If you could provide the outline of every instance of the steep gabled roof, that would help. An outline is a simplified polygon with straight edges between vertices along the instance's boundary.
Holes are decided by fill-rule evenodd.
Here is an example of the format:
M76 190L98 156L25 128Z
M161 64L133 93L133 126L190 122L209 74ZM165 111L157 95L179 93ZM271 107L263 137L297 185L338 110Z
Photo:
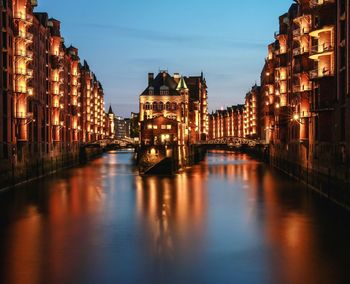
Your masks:
M113 114L114 116L114 113L112 109L112 108L111 104L109 108L108 114Z
M151 86L153 88L153 92L155 96L160 95L160 91L162 87L163 88L167 87L169 91L169 95L172 96L177 96L181 95L177 90L178 85L172 76L171 76L166 72L160 72L152 81L151 85L147 87L141 95L141 96L145 96L149 95L149 91Z

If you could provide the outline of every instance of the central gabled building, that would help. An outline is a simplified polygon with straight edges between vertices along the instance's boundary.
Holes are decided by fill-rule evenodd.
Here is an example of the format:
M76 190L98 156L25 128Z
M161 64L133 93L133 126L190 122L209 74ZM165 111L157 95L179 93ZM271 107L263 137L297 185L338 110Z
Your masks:
M140 112L141 134L141 145L155 145L168 143L173 144L184 145L188 143L189 133L189 90L185 81L184 78L176 74L172 78L166 71L162 71L155 78L153 73L148 74L148 86L140 96ZM171 122L175 122L177 132L176 134ZM167 122L167 124L159 124ZM168 132L172 129L171 133Z
M207 96L206 83L203 75L194 77L184 77L176 73L172 76L166 71L160 71L155 78L153 73L148 73L148 86L140 96L140 139L142 150L142 156L145 160L153 158L153 164L165 157L171 157L178 160L180 167L187 164L187 160L189 155L190 146L202 140L207 139L208 131Z

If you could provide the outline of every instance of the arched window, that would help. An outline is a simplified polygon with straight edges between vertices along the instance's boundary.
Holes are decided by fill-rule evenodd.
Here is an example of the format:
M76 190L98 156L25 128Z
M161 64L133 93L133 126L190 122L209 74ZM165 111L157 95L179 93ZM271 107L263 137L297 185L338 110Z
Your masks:
M166 110L170 110L171 108L170 102L167 102L166 105Z
M157 102L153 102L153 110L155 110L156 112L157 108Z
M146 110L150 110L151 108L151 106L149 102L146 102L144 106L145 111Z
M174 103L172 103L172 110L177 110L177 105L174 101Z
M158 105L158 110L162 111L164 109L164 105L163 102L160 102Z

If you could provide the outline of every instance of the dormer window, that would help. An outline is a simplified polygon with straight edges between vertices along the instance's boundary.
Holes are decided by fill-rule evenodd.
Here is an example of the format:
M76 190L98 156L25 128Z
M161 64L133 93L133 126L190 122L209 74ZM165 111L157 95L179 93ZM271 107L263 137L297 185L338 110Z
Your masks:
M166 86L164 85L160 87L160 95L163 96L168 96L169 94L169 88Z
M154 87L149 87L149 95L152 96L154 95Z

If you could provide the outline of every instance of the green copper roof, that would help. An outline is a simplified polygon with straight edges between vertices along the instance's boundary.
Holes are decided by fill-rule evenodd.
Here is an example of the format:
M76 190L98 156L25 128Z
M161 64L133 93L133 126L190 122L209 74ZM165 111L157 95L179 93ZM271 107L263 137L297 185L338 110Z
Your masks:
M186 89L184 90L188 90L188 89L187 85L183 77L182 76L179 82L176 90L178 91L182 90Z

